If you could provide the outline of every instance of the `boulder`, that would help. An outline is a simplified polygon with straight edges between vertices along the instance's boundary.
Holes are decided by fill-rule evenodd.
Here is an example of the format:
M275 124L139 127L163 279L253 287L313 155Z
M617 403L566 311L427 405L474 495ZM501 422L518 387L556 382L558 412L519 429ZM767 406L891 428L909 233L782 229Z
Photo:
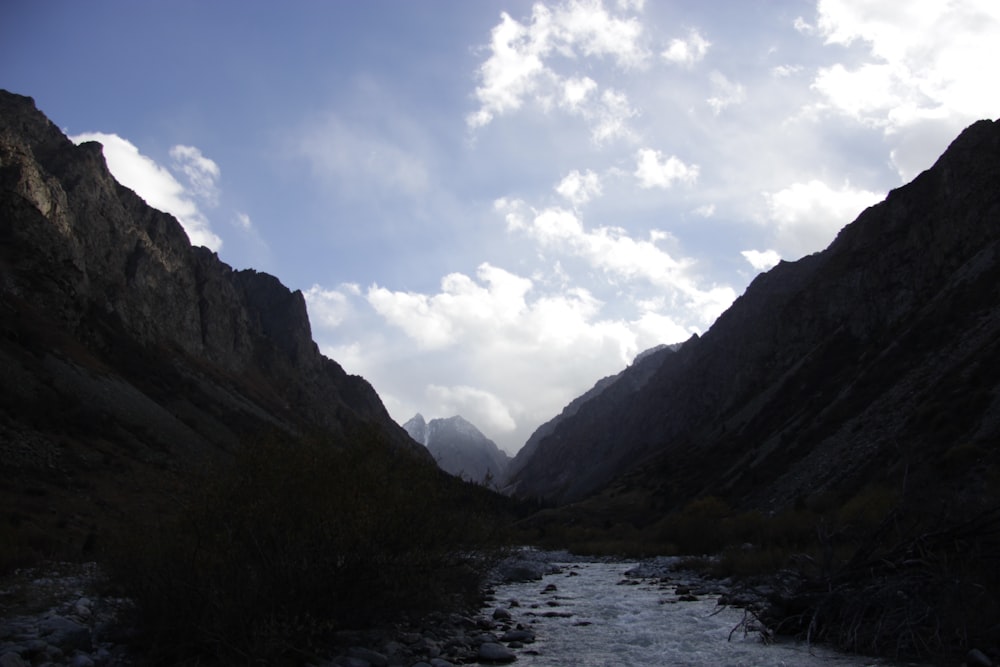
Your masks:
M516 660L516 654L508 648L499 643L487 642L479 645L478 656L479 660L483 662L499 664L512 662Z

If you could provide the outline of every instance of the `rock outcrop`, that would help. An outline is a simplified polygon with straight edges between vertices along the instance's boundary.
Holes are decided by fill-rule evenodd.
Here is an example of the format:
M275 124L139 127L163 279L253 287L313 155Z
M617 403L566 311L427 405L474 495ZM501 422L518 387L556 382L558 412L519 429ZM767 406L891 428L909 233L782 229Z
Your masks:
M555 426L511 479L519 494L562 503L578 500L603 488L610 494L643 487L648 507L671 507L704 493L723 496L736 505L782 508L811 495L856 490L859 485L891 475L911 485L925 482L944 492L971 496L984 491L1000 438L1000 290L1000 122L979 121L963 132L934 166L847 225L827 249L794 262L783 262L758 278L705 334L665 358L645 386L625 400L607 391Z
M0 506L19 522L38 513L38 505L75 505L68 523L89 534L108 512L99 508L125 489L141 489L164 477L153 472L210 459L267 433L380 443L431 460L390 417L372 387L362 378L348 375L337 363L321 355L312 338L303 295L282 285L275 277L251 270L235 271L206 248L193 247L175 218L152 208L109 174L99 143L75 145L26 98L0 90L0 377L0 456L6 469L0 492Z
M428 423L419 412L402 426L414 440L425 445L441 469L465 480L490 486L499 484L506 472L510 459L499 447L472 424L460 416L441 419L433 419Z

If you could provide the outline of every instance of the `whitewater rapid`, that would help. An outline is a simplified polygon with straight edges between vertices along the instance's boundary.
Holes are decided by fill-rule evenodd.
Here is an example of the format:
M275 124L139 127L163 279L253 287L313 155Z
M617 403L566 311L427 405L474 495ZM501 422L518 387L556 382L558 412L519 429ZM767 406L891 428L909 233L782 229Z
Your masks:
M734 632L744 617L743 610L717 605L718 595L697 596L695 601L680 601L674 585L664 585L657 579L626 578L626 573L636 567L636 563L575 562L558 564L560 572L545 576L542 581L499 585L491 606L509 608L516 619L535 633L537 640L517 650L517 665L536 667L680 666L787 667L888 665L892 663L840 653L801 642L782 641L764 644L757 633Z

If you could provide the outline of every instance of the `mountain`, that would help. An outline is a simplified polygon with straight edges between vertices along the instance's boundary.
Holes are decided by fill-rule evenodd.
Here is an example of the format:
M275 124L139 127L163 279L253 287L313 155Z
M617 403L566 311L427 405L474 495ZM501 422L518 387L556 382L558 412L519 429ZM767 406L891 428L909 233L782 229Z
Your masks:
M977 502L988 496L996 479L1000 426L1000 122L980 121L967 128L929 169L848 224L826 250L762 273L704 335L690 340L662 360L644 385L634 391L615 391L616 383L573 408L538 438L525 460L518 460L509 481L519 495L560 503L577 501L601 491L604 500L630 493L634 510L655 513L705 495L719 496L735 506L781 509L822 495L848 497L866 484L889 480L898 487Z
M346 374L336 362L321 355L312 338L303 293L289 290L272 276L252 270L233 270L208 249L192 246L176 218L152 208L111 176L98 143L75 145L25 97L0 90L0 377L0 456L4 469L0 487L5 526L36 527L56 542L81 544L108 518L129 513L140 501L155 505L169 502L163 489L174 472L224 457L245 442L261 438L306 436L389 448L429 462L431 457L391 419L373 388L362 378Z
M484 483L488 480L494 480L496 484L504 477L510 459L495 443L484 435L472 424L459 415L444 419L432 419L428 424L419 412L402 426L415 441L425 445L440 467L445 471L469 481Z
M557 416L538 427L532 434L510 463L503 490L512 495L530 495L531 491L522 491L519 482L521 471L533 460L533 466L548 467L536 457L541 442L555 431L561 423L578 414L581 409L590 409L588 403L603 396L603 401L625 403L646 384L663 362L664 358L679 349L680 345L659 345L637 355L629 367L615 375L602 378L589 390L572 401ZM606 460L610 452L599 452L595 451L581 453L586 457L596 460ZM592 443L598 446L611 442L611 439L595 439ZM556 485L568 485L574 482L568 478L555 481ZM552 460L551 468L559 468L558 463ZM565 475L571 474L566 470Z

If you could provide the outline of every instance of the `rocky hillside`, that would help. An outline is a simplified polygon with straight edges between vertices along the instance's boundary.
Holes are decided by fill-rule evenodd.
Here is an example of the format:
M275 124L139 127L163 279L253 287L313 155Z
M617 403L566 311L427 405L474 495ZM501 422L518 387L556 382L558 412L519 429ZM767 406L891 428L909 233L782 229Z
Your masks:
M175 218L148 206L135 193L116 182L107 169L99 143L75 145L26 98L0 90L0 378L0 455L5 473L0 484L0 536L38 542L43 548L90 546L107 518L131 511L140 497L157 504L171 471L217 457L246 441L272 434L317 436L342 441L379 442L430 461L430 457L390 418L370 384L321 355L312 339L303 296L263 272L234 270L205 248L193 247Z
M963 132L934 166L847 225L827 249L794 262L784 262L758 277L709 331L666 357L642 388L628 395L605 391L554 425L510 479L519 494L559 503L578 500L603 489L606 501L629 493L633 510L659 511L705 495L720 496L735 506L781 509L823 494L849 494L871 481L892 479L892 485L974 500L983 496L996 481L1000 428L1000 122L979 121Z
M415 441L424 444L439 466L445 471L468 481L493 486L499 483L505 475L510 459L496 444L482 433L472 424L459 415L444 419L433 419L428 423L419 412L402 426Z
M532 434L510 463L503 488L504 492L514 495L521 495L519 480L521 471L533 460L541 443L564 421L591 407L590 402L601 397L600 402L605 405L616 404L624 406L649 380L660 366L665 358L678 349L681 345L661 345L640 353L627 368L615 375L602 378L589 390L569 403L557 416L538 427ZM606 461L613 453L609 451L594 456ZM605 438L600 441L609 445L613 445L613 438ZM564 484L570 481L566 479L555 484ZM568 475L573 474L567 470L562 473Z

